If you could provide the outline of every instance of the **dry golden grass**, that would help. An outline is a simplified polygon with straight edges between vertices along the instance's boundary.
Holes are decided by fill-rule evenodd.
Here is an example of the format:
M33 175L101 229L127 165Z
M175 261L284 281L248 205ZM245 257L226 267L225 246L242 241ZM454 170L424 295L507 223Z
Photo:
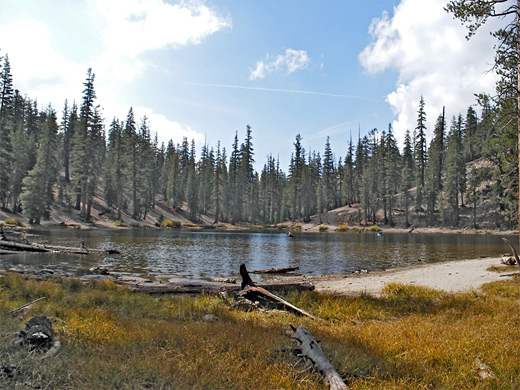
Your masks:
M517 363L520 352L520 281L516 278L487 285L481 291L454 295L419 287L394 284L387 286L381 298L363 296L355 298L330 296L313 293L292 293L285 298L322 319L315 321L283 312L249 313L228 310L229 301L214 296L186 297L137 295L109 281L84 285L74 279L63 279L55 283L27 281L15 274L0 279L0 314L44 295L47 299L36 304L25 317L44 314L54 319L54 327L63 345L62 352L55 358L39 361L37 357L15 348L5 335L0 346L0 363L18 366L17 374L12 378L0 377L0 388L12 388L16 382L36 384L42 388L105 389L216 389L325 389L319 375L303 371L304 367L287 352L279 352L290 347L292 342L283 334L290 325L305 325L321 342L325 352L352 389L520 389L520 367ZM0 315L0 335L21 329L24 321ZM475 363L476 358L489 366L494 378L480 379ZM202 318L207 312L217 316L219 321L207 322Z

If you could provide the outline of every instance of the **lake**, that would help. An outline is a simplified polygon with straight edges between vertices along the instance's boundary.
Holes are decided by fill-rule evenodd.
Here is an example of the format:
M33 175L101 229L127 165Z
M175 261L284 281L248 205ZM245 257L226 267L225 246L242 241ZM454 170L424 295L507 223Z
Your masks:
M60 228L31 229L29 241L78 247L81 240L90 248L113 248L121 251L123 255L81 255L38 253L0 256L0 261L5 266L27 266L50 269L72 275L87 275L89 267L101 265L121 274L150 275L160 278L184 277L188 278L207 279L218 277L238 277L239 265L244 262L249 270L296 266L300 267L299 272L308 275L335 274L350 273L358 269L381 270L416 264L475 258L486 256L497 256L510 250L500 236L492 235L397 233L387 233L381 236L371 233L296 233L292 239L281 233L265 233L131 229L125 230L80 230ZM516 237L509 236L511 242L516 243Z

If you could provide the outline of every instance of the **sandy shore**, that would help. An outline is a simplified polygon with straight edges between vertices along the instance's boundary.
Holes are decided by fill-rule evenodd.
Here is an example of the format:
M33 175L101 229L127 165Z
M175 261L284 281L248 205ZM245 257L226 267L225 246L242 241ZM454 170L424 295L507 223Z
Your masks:
M358 295L363 293L378 296L385 285L393 282L398 283L419 285L449 292L459 292L479 289L483 284L505 279L498 272L486 271L491 266L501 266L500 258L485 258L481 259L467 260L422 265L415 267L378 272L362 275L358 274L342 276L328 276L307 278L315 285L317 292L344 295ZM504 273L510 273L518 271L518 267Z

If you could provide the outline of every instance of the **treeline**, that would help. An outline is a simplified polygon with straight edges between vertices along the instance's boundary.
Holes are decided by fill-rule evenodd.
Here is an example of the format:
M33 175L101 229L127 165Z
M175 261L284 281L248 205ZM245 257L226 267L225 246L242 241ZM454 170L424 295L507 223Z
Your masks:
M0 67L0 201L2 208L24 213L32 224L49 217L55 202L76 208L85 220L89 221L95 193L101 193L118 220L125 211L137 219L144 219L159 195L174 209L185 207L191 219L198 220L202 214L211 215L215 222L245 223L276 223L288 220L309 221L311 216L345 205L358 206L358 222L395 225L395 212L399 209L407 225L420 216L432 224L458 225L460 208L470 204L476 212L482 198L491 199L495 207L507 216L511 227L516 224L518 178L517 157L517 137L513 126L504 125L501 107L485 97L480 98L481 116L471 106L464 115L446 119L444 111L437 118L431 142L427 145L425 103L422 97L419 103L416 129L406 133L404 148L400 151L390 125L383 131L373 129L354 144L351 137L344 147L345 157L336 158L328 138L322 152L303 149L301 135L296 136L287 174L282 170L277 159L269 155L260 173L254 170L255 159L251 126L247 126L243 138L236 134L229 151L219 143L214 147L203 145L201 155L197 158L195 143L184 138L179 145L171 141L159 145L156 135L152 140L150 125L146 116L137 121L131 107L125 120L114 118L107 127L96 100L93 72L88 69L81 104L65 102L59 124L55 110L50 106L39 112L37 101L21 95L13 86L9 58L5 54ZM472 164L473 169L467 169L467 163L484 157L490 164ZM378 222L375 215L382 210L384 217Z

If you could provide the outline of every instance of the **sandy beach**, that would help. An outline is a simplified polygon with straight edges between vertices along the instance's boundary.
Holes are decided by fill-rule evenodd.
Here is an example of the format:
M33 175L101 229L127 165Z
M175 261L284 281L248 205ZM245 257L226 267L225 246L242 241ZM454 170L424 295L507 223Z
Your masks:
M358 274L338 276L328 276L307 278L315 285L317 292L344 295L358 295L364 293L376 296L380 294L383 287L389 283L398 283L419 285L448 292L457 292L473 290L478 290L483 284L505 279L499 275L519 271L516 267L503 273L486 270L491 266L501 266L500 258L479 258L481 259L466 260L420 265L412 267L365 274Z

